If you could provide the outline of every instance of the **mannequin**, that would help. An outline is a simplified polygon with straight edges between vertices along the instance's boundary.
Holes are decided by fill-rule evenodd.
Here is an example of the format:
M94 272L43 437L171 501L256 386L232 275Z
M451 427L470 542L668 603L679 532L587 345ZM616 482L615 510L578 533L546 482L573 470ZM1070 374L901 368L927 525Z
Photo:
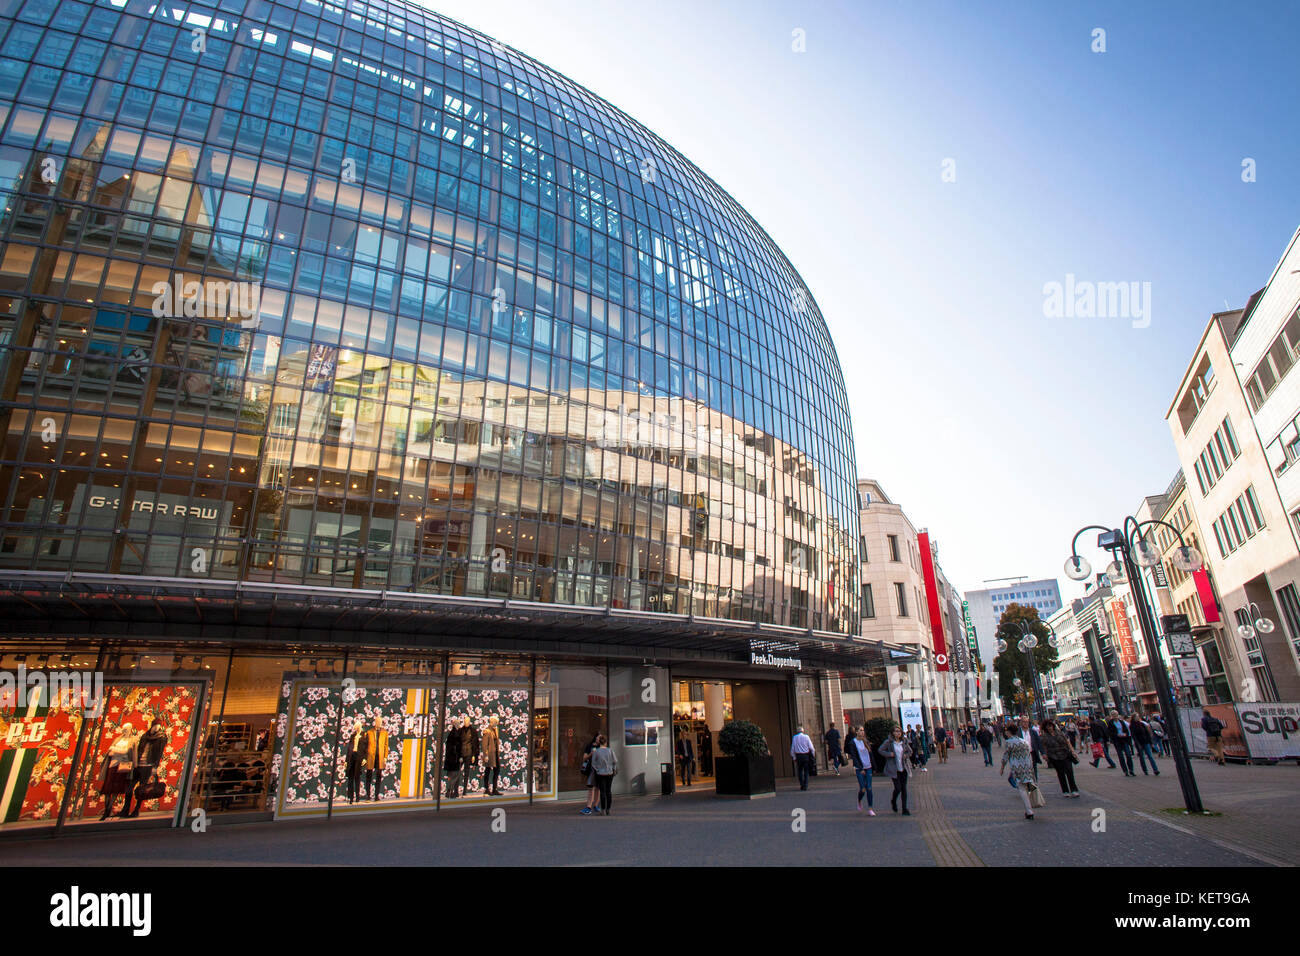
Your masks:
M467 791L470 783L477 775L477 764L480 751L479 735L476 729L472 726L469 716L462 716L461 737L461 775Z
M127 792L122 816L137 817L145 801L140 798L141 789L152 780L160 768L164 758L165 749L169 739L161 719L156 717L151 721L149 730L137 740L137 751L138 759L132 774L132 787ZM135 809L130 808L133 792L137 798Z
M451 799L458 798L461 776L462 727L452 727L447 734L443 753L444 769L448 776L447 789L447 796Z
M354 723L353 731L350 737L346 756L345 773L347 784L348 803L355 803L357 799L362 771L367 762L368 746L368 737L361 719L357 718Z
M129 807L130 799L129 794L135 766L138 760L137 737L133 726L130 722L123 724L120 735L112 742L102 762L99 778L99 791L105 801L105 806L100 818L101 822L109 817L117 795L126 794L123 817Z
M377 714L373 717L373 726L366 734L366 788L370 800L375 801L382 789L381 780L385 768L388 751L388 735L383 726L382 718Z
M482 755L484 768L483 779L485 792L491 795L499 795L498 787L500 750L499 718L495 715L490 717L489 725L482 736Z

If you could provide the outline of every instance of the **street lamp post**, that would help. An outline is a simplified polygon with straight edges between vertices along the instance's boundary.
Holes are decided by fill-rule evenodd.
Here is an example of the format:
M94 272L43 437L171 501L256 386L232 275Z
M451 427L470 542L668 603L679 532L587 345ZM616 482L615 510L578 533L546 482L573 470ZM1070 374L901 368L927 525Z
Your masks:
M1077 554L1077 540L1087 530L1099 530L1098 546L1117 556L1109 570L1120 571L1130 582L1151 670L1161 707L1172 726L1173 756L1187 812L1204 813L1189 755L1181 721L1177 718L1177 706L1169 677L1160 652L1156 627L1141 584L1138 567L1152 567L1161 558L1155 546L1144 534L1144 528L1157 525L1171 529L1181 542L1173 560L1175 568L1189 573L1202 567L1202 558L1197 550L1187 545L1178 529L1166 522L1155 519L1142 522L1131 516L1125 518L1123 531L1099 526L1087 526L1076 532L1072 544L1072 554L1065 564L1065 573L1071 580L1080 581L1091 575L1091 566Z
M1037 721L1041 723L1045 716L1042 693L1035 652L1039 640L1028 621L1023 618L1016 622L1021 633L1017 648L1025 657L1028 665L1033 686L1034 706ZM1058 639L1054 628L1047 622L1040 619L1036 621L1049 631L1048 643L1053 647L1058 647ZM1000 638L998 646L1000 653L1005 653L1007 642Z

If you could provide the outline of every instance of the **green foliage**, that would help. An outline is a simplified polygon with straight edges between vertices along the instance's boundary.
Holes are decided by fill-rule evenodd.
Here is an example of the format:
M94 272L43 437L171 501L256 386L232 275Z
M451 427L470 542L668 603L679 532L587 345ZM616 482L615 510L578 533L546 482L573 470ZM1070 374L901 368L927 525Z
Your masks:
M760 728L752 722L744 720L734 720L727 723L719 734L718 741L719 749L724 755L736 757L754 757L767 755L768 751L766 743Z
M1049 630L1041 621L1036 608L1012 603L1002 614L995 636L1007 643L1007 650L994 657L993 664L999 680L999 692L1008 713L1016 713L1020 708L1015 701L1017 690L1014 683L1016 676L1021 679L1024 691L1032 692L1034 671L1043 676L1059 666L1058 650L1048 644ZM1038 640L1037 646L1030 653L1022 652L1018 646L1023 635L1021 621L1025 621ZM1050 681L1039 678L1040 689L1050 686ZM1031 707L1025 706L1025 711L1032 711Z

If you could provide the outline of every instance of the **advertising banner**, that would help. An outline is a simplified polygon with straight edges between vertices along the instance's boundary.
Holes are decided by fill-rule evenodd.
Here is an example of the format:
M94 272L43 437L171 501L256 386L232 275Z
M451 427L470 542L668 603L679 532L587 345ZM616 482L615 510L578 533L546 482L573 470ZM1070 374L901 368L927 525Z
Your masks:
M1300 759L1300 703L1290 702L1273 703L1245 703L1236 705L1240 731L1251 759Z
M944 630L932 549L928 532L920 532L918 536L918 545L920 553L932 639L936 669L941 672L950 671L950 661Z
M909 727L919 727L923 726L921 701L904 701L899 704L900 723L904 730Z
M1110 603L1111 616L1114 622L1114 637L1119 650L1121 660L1125 668L1135 667L1138 661L1136 649L1131 632L1127 615L1126 602L1122 599L1116 599Z

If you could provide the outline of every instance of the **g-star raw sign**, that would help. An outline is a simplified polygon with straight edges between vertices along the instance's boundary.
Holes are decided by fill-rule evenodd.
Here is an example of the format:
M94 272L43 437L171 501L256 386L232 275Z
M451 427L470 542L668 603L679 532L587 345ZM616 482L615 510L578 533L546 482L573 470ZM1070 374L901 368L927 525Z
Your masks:
M794 656L787 656L798 651L797 645L787 643L750 639L750 649L751 665L766 666L787 669L801 670L801 659Z

